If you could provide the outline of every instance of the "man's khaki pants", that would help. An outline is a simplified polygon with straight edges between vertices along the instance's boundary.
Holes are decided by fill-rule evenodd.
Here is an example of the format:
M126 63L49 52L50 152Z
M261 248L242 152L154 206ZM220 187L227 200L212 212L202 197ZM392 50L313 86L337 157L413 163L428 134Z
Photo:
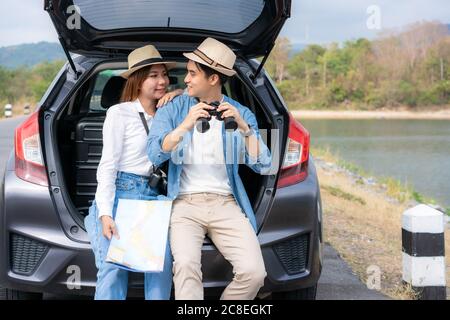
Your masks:
M175 296L176 300L189 300L204 299L201 268L201 251L206 233L226 260L230 262L233 267L234 276L232 281L226 288L222 294L221 299L254 299L259 290L263 286L266 273L259 243L255 231L232 195L227 196L211 193L198 193L194 194L182 195L174 200L170 228L170 240L171 248L174 259L173 268L174 276Z

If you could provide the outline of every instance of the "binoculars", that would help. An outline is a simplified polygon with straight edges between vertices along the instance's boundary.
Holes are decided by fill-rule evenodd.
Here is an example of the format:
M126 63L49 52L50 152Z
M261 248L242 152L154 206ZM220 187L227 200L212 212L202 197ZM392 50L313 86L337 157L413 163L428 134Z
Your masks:
M208 104L207 102L207 104L215 108L207 111L211 117L207 118L203 117L199 118L196 124L196 128L198 132L203 133L207 132L210 128L210 126L209 121L210 121L212 117L216 117L216 119L220 121L224 121L225 130L236 130L238 126L236 121L234 117L226 117L224 118L222 117L223 111L220 112L216 110L219 107L220 103L219 101L215 101Z

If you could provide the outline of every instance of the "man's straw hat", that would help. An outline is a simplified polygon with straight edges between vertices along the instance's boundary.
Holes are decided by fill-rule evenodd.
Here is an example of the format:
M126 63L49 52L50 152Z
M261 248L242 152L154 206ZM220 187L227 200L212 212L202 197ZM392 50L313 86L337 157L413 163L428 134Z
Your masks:
M229 47L215 39L211 38L206 38L193 52L187 53L182 54L189 59L199 63L207 66L219 72L228 76L232 76L236 74L236 73L233 69L234 64L236 59L236 55L234 53Z

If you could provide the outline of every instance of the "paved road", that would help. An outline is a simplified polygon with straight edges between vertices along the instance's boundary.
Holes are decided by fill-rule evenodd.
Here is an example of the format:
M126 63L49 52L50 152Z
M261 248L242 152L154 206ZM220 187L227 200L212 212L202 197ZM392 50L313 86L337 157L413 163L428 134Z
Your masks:
M386 299L386 297L375 291L367 289L367 288L352 271L350 267L341 259L336 251L330 245L325 245L324 250L324 267L320 281L318 286L317 299L322 300L341 300L362 299L366 300L377 299ZM0 120L0 172L3 172L6 162L14 144L13 140L15 127L24 121L25 116L15 118ZM51 295L45 295L46 299L70 298L71 297L58 297Z
M329 245L325 245L324 250L324 268L318 285L318 289L316 299L319 300L385 300L390 299L376 291L367 289L366 285L362 283L347 264L347 263L340 258L338 253L334 248ZM86 299L86 297L80 298L80 297L45 295L44 300L71 299Z
M10 153L14 146L14 129L26 119L26 116L20 116L12 118L5 119L1 119L0 122L0 172L2 176L6 163Z
M319 300L385 300L389 298L374 290L369 290L365 284L360 281L358 277L354 274L349 266L345 261L341 259L337 251L329 245L324 245L324 265L321 277L319 281L316 299Z

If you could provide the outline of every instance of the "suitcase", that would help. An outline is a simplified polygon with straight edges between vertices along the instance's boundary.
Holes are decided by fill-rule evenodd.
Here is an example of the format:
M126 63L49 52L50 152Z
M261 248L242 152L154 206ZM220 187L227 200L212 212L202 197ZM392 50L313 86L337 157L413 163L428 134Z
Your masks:
M101 158L103 144L102 141L102 131L105 118L105 114L101 115L94 114L83 118L77 123L75 133L76 156L75 163L75 205L79 211L86 215L88 214L88 209L91 205L94 199L97 186L96 172Z

